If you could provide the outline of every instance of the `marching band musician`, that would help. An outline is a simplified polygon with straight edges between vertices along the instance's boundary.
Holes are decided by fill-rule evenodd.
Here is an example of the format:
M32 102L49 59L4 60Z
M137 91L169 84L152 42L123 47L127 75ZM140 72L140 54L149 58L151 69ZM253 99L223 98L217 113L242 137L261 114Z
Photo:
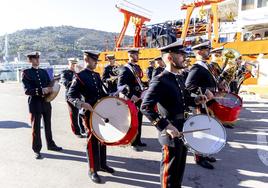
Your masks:
M219 65L219 61L220 62L223 60L222 53L224 49L224 47L218 47L220 48L215 48L210 51L211 58L211 62L210 63L208 66L209 69L214 76L215 79L217 80L218 88L219 91L223 91L228 92L229 90L226 81L225 82L223 75L222 77L223 67L222 69Z
M220 66L219 67L219 62L223 61L222 60L222 52L224 48L222 47L217 48L213 49L210 51L211 59L210 65L214 68L212 73L217 76L221 76L220 75L222 72L222 70Z
M148 83L151 81L153 72L155 68L155 61L153 60L151 61L149 61L149 66L146 71L148 80Z
M106 159L106 146L99 141L91 132L89 123L90 121L90 114L93 110L92 106L94 106L98 100L108 95L103 91L103 84L101 80L100 75L96 72L94 72L95 68L96 68L99 55L99 52L88 50L90 51L84 51L84 61L86 68L76 75L68 92L68 101L72 103L76 107L79 109L83 108L86 112L83 118L84 122L84 125L88 132L87 148L86 148L89 167L89 175L92 181L96 183L100 183L101 179L97 173L99 170L110 173L114 173L114 169L107 166ZM81 94L84 98L85 102L80 99Z
M103 75L102 76L102 80L106 85L110 93L116 92L117 90L117 77L118 75L116 71L117 67L115 64L115 56L112 54L110 54L106 56L107 60L109 61L109 65L107 65L104 69Z
M155 69L154 70L152 74L152 78L156 76L162 72L164 71L166 65L165 64L163 61L161 56L157 57L153 60L157 63L158 67Z
M207 41L193 46L192 49L194 52L196 58L196 62L195 63L190 70L185 83L186 87L191 93L195 93L196 94L199 92L198 89L200 87L203 93L207 96L208 100L209 100L213 99L214 95L214 94L217 90L217 84L216 80L213 75L210 71L208 67L207 61L209 60L211 46L209 41ZM213 157L203 157L202 155L196 154L195 155L195 160L197 164L205 168L210 169L214 169L214 166L208 162L216 162L216 159ZM201 112L204 112L204 109L201 109Z
M230 91L233 93L238 94L240 87L239 89L238 80L238 75L240 75L245 69L244 65L243 67L242 64L242 57L241 55L235 60L236 66L235 64L236 68L234 75L234 79L230 82Z
M129 49L128 52L129 61L126 65L121 68L118 78L118 87L121 87L126 85L128 89L123 91L122 94L123 94L125 98L129 99L134 102L138 109L139 108L140 108L141 103L141 99L140 99L142 91L143 91L143 85L141 79L141 73L142 75L141 69L137 63L139 59L139 50L137 49ZM139 110L138 114L138 118L139 126L137 135L135 139L132 144L132 149L136 151L140 151L140 147L145 147L146 145L147 144L141 142L141 134L142 118L142 114Z
M28 97L28 104L29 108L30 118L32 129L32 147L34 154L35 159L42 159L40 152L42 147L41 134L40 125L41 127L41 119L43 116L44 123L44 127L47 145L47 150L59 151L63 149L57 146L53 140L52 136L51 125L51 106L50 102L45 102L45 95L46 95L52 92L52 88L49 85L51 81L48 74L46 70L39 68L39 64L40 64L39 60L40 54L39 52L31 52L33 53L27 54L28 62L32 64L32 67L23 71L22 77L22 81L25 93Z
M189 73L191 64L191 59L188 57L186 57L184 63L184 67L182 71L181 72L182 76L183 75L185 81Z
M145 96L141 106L141 111L152 123L159 131L159 141L162 146L162 157L160 170L161 182L161 187L166 188L181 187L186 161L187 149L180 137L182 136L181 132L183 128L183 125L186 120L187 116L186 112L188 105L193 105L206 102L206 96L199 96L195 98L191 98L188 92L185 88L184 80L184 76L178 73L184 68L185 54L182 41L178 41L165 47L161 48L162 57L166 65L166 69L156 77L154 77L150 83L149 88ZM156 112L155 107L157 104L159 113Z
M68 61L68 69L63 71L61 75L61 82L65 87L66 89L65 94L65 98L67 102L69 112L70 116L72 132L78 137L81 138L85 138L84 132L85 133L84 127L82 123L82 119L80 115L79 114L79 110L71 103L67 100L67 94L70 87L73 79L76 73L75 70L76 66L79 61L77 58L69 58Z

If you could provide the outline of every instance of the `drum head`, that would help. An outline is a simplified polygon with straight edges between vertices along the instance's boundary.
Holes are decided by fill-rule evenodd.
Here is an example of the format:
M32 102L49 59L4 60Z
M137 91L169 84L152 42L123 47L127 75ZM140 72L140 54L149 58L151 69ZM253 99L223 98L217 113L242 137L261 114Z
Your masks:
M184 126L183 131L189 131L198 129L202 129L211 128L208 130L197 132L189 133L185 133L184 136L185 143L193 150L198 153L208 155L218 153L224 146L226 142L226 132L223 126L215 119L211 117L210 116L210 121L207 115L195 115L190 118L185 122Z
M216 97L220 97L214 100L218 101L217 102L223 106L231 108L240 107L242 107L242 99L237 95L233 93L218 92L220 93L216 93Z
M90 123L93 133L101 142L110 144L113 143L118 142L125 137L125 136L128 132L131 126L131 116L130 111L127 104L126 105L125 101L115 97L107 97L102 99L95 105L94 110L104 117L109 119L109 122L107 123L96 114L95 113L91 113L91 121Z

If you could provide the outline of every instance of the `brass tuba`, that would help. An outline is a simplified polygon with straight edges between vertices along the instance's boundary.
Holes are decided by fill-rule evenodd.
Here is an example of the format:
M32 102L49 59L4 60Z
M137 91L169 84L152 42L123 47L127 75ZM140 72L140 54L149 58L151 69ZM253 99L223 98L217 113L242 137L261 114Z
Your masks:
M241 56L239 52L237 50L230 48L227 48L222 51L223 56L223 60L224 64L223 64L221 77L225 79L227 83L230 83L234 78L236 71L237 70L239 65L236 62L237 59Z

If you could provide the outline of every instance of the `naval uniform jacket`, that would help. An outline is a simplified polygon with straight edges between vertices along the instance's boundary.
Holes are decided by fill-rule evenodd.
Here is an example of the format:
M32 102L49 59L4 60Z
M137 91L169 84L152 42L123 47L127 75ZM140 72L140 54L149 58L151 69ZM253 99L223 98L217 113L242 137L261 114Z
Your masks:
M187 90L188 90L192 93L198 93L198 88L201 87L203 94L208 88L211 92L215 93L217 89L216 90L217 86L216 81L212 74L208 69L203 66L199 64L195 63L190 70L190 72L189 72L185 83ZM204 63L205 65L205 62L201 62Z
M65 97L67 100L67 96L68 90L70 87L75 74L74 71L67 69L69 70L64 70L61 75L61 82L65 87L66 88L65 93Z
M114 82L107 80L113 76L114 77L118 75L116 74L115 73L113 69L117 67L115 66L107 65L104 69L104 71L102 77L102 81L107 84L110 94L112 92L116 92L117 90L117 83L116 81L112 81Z
M166 69L164 68L159 66L158 68L157 66L157 68L153 70L152 77L152 78L158 75L164 71Z
M149 82L152 78L152 76L154 69L154 67L150 67L152 66L148 67L146 72L147 74L147 75Z
M165 129L170 122L181 132L183 128L183 124L185 121L184 112L186 112L189 105L194 106L194 99L190 97L189 93L185 88L183 75L176 75L168 71L164 70L161 74L153 78L150 84L149 88L146 94L142 103L141 108L142 113L146 116L159 131L159 141L161 145L167 145L174 148L174 139L172 139L165 133ZM155 111L155 106L157 103L159 113Z
M130 98L134 95L138 97L142 96L141 95L142 89L137 80L138 74L139 69L140 69L139 65L128 63L128 65L132 67L132 69L136 71L136 77L134 75L130 69L128 67L124 66L121 68L118 78L118 86L122 86L127 85L127 89L122 91L122 92L127 98L132 99ZM138 79L140 79L139 77Z
M97 101L103 97L107 96L107 95L103 89L103 84L100 77L99 73L92 71L88 69L83 69L80 73L76 74L74 79L67 93L68 101L78 108L80 108L77 102L80 101L81 94L84 98L86 103L88 103L93 107L96 103ZM87 116L91 113L87 112Z
M52 108L50 102L45 102L45 97L42 91L42 88L48 87L51 81L48 74L46 70L38 68L37 69L32 67L32 68L24 70L22 76L22 81L25 93L25 94L29 96L28 99L29 112L32 113L41 113Z

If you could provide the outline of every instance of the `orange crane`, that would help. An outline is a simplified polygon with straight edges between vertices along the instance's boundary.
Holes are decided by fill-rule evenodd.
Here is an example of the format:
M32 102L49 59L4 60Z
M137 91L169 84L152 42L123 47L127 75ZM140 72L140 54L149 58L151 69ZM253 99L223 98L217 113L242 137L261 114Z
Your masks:
M208 5L211 5L212 15L214 15L210 18L213 23L213 28L215 39L214 37L214 42L218 42L219 36L219 29L218 12L218 8L217 3L219 3L224 1L226 0L198 0L200 1L196 1L187 5L185 4L181 6L181 10L187 10L186 18L184 24L181 36L181 39L185 40L189 27L191 16L193 12L194 8L201 7ZM211 28L208 28L209 34L209 39L211 36ZM211 27L210 25L209 27Z

